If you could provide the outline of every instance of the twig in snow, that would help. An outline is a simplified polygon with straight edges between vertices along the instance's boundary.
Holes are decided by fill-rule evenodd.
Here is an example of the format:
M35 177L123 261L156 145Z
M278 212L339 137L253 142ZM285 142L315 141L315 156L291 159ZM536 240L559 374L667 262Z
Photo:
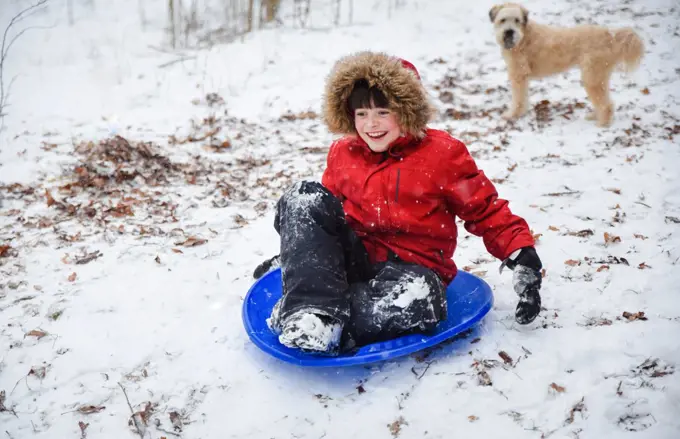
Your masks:
M419 380L424 376L430 367L434 362L435 361L429 361L431 362L427 362L425 367L423 371L419 376L418 372L415 370L415 366L414 365L411 369L412 372L416 377Z
M179 62L182 62L188 60L196 59L196 56L184 56L186 57L181 57L177 59L170 61L169 61L158 66L158 68L164 68Z
M181 437L181 434L167 430L161 427L157 426L156 427L157 431L159 431L166 434L172 435L177 437Z
M129 408L131 412L131 417L133 425L134 425L138 435L143 439L144 437L144 432L145 430L143 426L140 426L136 416L129 399L127 393L125 389L119 381L118 384L122 390L126 400Z

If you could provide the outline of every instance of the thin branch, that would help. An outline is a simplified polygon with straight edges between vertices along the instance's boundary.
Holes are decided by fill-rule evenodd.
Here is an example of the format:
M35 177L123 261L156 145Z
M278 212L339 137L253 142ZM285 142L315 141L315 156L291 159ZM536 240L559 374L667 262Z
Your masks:
M0 46L0 119L3 115L3 110L9 97L9 88L5 91L4 82L4 65L10 49L17 40L20 37L27 31L34 28L28 28L24 29L18 33L8 41L8 36L11 28L23 18L40 7L46 4L48 0L38 0L37 2L21 11L12 18L3 33L3 37Z
M125 389L119 381L118 384L122 390L126 400L129 408L131 412L131 416L133 424L134 425L138 435L143 439L144 437L144 433L143 428L140 428L134 411L132 407L126 391Z
M129 408L132 414L134 414L134 411L132 407L126 391L125 389L119 381L118 384L121 388L125 397Z

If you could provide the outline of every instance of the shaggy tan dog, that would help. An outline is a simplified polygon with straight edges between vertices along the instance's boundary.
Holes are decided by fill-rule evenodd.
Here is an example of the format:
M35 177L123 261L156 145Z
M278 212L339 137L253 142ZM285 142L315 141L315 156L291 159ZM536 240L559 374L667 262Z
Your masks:
M594 112L588 115L588 119L595 120L599 126L607 126L611 123L613 115L613 105L609 96L609 81L612 71L619 65L629 72L637 67L644 51L643 43L638 35L630 28L611 30L601 26L585 25L568 28L554 27L536 23L528 19L529 12L519 4L506 3L493 7L489 12L489 16L494 25L496 39L501 48L508 70L512 93L512 102L507 112L503 114L504 119L513 120L523 115L528 109L528 84L530 79L544 77L565 71L576 66L580 68L583 85L594 108Z

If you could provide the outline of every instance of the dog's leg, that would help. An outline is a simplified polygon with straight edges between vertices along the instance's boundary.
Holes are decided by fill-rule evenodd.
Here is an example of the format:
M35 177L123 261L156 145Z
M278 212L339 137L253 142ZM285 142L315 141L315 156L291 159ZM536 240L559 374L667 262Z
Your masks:
M607 66L596 64L587 64L582 67L582 80L589 99L594 107L594 111L585 117L589 120L595 120L598 126L605 127L611 124L613 117L613 105L609 96L609 78L611 71Z
M510 76L512 99L510 107L502 116L505 120L514 120L525 114L529 106L528 91L528 75L524 74L515 74L511 73Z

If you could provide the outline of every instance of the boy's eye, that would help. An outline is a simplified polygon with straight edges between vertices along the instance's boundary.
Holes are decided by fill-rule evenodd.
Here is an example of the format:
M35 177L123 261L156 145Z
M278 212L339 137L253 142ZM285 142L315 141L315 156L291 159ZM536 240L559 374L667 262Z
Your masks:
M362 117L366 116L366 112L364 111L358 111L354 114L358 117Z
M379 115L384 116L391 114L389 110L380 110L378 113Z

